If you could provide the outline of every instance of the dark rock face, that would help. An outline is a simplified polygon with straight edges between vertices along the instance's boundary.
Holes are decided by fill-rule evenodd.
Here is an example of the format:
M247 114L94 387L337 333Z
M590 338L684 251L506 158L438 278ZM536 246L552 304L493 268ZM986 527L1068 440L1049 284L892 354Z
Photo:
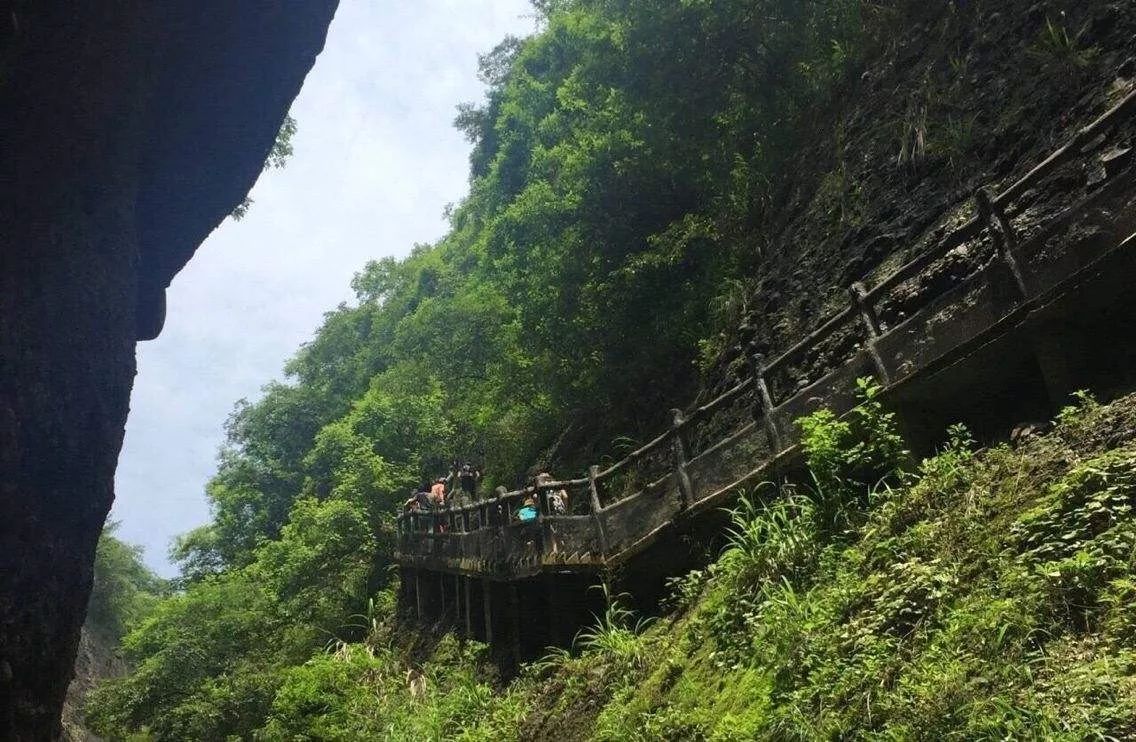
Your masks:
M790 347L841 306L850 282L866 279L869 285L940 238L948 225L968 217L976 187L1002 189L1104 111L1130 89L1136 20L1132 0L1067 1L1003 0L996 3L897 3L886 45L866 55L869 63L861 76L842 82L832 104L809 113L793 171L783 182L771 220L761 228L768 243L752 268L752 312L730 337L716 367L707 373L705 398L724 392L746 373L743 348L752 341L771 359ZM1048 21L1077 37L1076 50L1065 56L1045 46ZM824 360L797 368L797 379L818 378L826 369ZM955 255L945 271L973 270L975 255ZM900 300L883 309L885 325L910 311ZM913 131L926 139L912 151ZM1068 193L1083 186L1079 180L1065 184ZM954 285L952 277L942 277L938 287Z
M323 44L336 1L126 0L78 4L62 0L0 0L0 739L58 738L60 712L71 672L91 581L95 544L113 498L113 481L135 370L134 341L160 331L165 287L208 233L238 204L254 181L290 103Z

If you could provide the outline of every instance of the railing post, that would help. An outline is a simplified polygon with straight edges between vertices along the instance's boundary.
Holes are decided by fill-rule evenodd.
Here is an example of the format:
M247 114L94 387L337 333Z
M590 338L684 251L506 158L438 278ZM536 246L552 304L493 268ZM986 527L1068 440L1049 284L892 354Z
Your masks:
M534 483L533 488L533 496L539 515L543 518L551 515L547 497L547 490L539 483Z
M553 534L551 525L547 519L551 514L547 496L547 491L538 480L533 482L532 495L539 515L536 525L540 536L537 542L538 550L541 562L546 553L555 552L555 538Z
M886 385L891 381L890 374L878 349L876 341L881 334L879 321L873 303L869 300L865 285L860 282L854 282L849 288L849 294L854 305L867 332L866 348L872 360L881 381Z
M588 472L588 480L593 522L597 531L600 547L603 555L606 555L608 551L608 544L606 535L600 512L602 508L598 492L597 479L599 469L597 465L590 465Z
M1019 295L1023 299L1028 296L1028 289L1024 276L1013 253L1017 245L1017 237L1002 208L995 203L986 188L980 188L974 194L980 217L990 230L1000 257L1009 269Z
M676 479L681 498L683 508L689 508L694 502L693 486L687 470L687 455L685 441L685 432L683 428L684 416L681 409L672 409L672 423L673 439L672 444Z
M503 498L507 491L504 486L498 486L495 490L495 498L490 508L490 513L491 525L496 526L502 526L508 523L508 519L507 506L503 504Z
M763 421L772 446L774 458L781 453L782 447L780 433L772 414L774 409L772 397L765 376L765 360L763 354L751 352L749 358L756 394L756 402L753 414L756 419L760 417Z

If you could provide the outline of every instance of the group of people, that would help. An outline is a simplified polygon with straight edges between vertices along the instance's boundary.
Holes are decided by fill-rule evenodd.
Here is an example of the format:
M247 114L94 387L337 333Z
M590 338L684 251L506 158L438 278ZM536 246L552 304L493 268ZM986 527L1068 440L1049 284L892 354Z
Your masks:
M454 462L450 477L438 477L432 481L424 481L403 504L403 512L430 512L454 505L462 506L476 501L478 485L482 477L480 470L469 462L460 463ZM447 491L447 481L456 481L458 485Z
M433 481L424 481L403 504L403 511L407 513L435 513L451 506L461 507L478 501L478 487L482 478L481 470L469 462L460 463L454 462L450 477L436 477ZM533 484L534 493L523 500L519 508L513 515L513 519L520 522L535 521L541 513L537 497L545 497L548 514L565 516L570 512L569 494L564 488L550 488L554 481L549 473L543 472L534 477ZM447 482L456 482L457 486L447 489ZM438 528L445 529L439 523Z

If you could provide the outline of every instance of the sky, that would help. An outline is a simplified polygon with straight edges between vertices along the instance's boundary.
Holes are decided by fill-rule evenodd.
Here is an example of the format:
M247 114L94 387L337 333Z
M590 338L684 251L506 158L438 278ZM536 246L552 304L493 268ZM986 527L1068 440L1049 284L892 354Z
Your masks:
M147 564L166 577L176 573L167 558L172 538L208 521L210 515L203 488L214 472L226 418L239 398L256 399L265 383L282 377L282 365L317 330L324 313L353 298L349 280L370 259L405 256L415 243L436 241L447 230L442 210L467 194L469 145L452 125L458 103L483 100L485 87L477 80L477 59L507 35L532 34L537 23L527 0L342 0L324 48L291 111L298 124L293 156L285 168L264 173L251 193L254 203L242 221L227 220L207 239L167 292L167 321L159 339L138 345L138 370L116 482L117 498L110 517L120 523L118 537L143 547Z

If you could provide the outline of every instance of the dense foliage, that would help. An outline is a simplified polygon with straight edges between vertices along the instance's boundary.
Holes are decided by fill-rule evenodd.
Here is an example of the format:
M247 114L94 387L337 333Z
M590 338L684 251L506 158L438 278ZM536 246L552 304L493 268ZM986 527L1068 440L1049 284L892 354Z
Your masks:
M100 634L100 639L113 643L119 641L128 629L135 625L152 611L161 597L169 593L169 583L153 573L143 562L140 548L123 542L115 536L119 524L110 521L104 529L97 546L92 590L88 606L87 625Z
M353 280L356 301L339 306L256 403L241 402L227 424L228 443L208 488L213 522L182 537L172 551L181 568L178 594L165 600L124 639L124 652L136 669L98 691L88 715L95 729L112 737L143 730L161 739L503 738L533 721L545 695L566 707L592 692L619 699L596 723L596 735L609 738L727 736L723 724L808 737L804 719L765 712L789 696L826 731L872 727L851 710L877 706L873 690L841 686L874 671L897 673L894 655L933 612L888 592L897 616L873 614L878 591L909 589L936 610L960 573L928 566L939 525L927 525L909 585L894 575L864 579L871 569L892 568L874 556L881 517L958 520L951 510L903 510L957 491L945 471L970 456L958 445L913 476L886 416L870 400L861 423L866 440L822 414L808 423L818 492L738 512L735 548L709 573L684 577L676 638L644 629L615 604L575 657L552 657L501 695L480 659L481 649L443 639L425 669L432 696L413 706L404 691L408 647L392 625L391 548L396 508L419 481L445 471L454 457L471 458L488 474L483 486L512 485L535 465L569 475L608 452L610 440L654 435L669 408L690 397L747 305L746 282L772 259L767 224L804 197L790 188L810 126L900 29L933 27L925 18L967 12L980 3L863 2L855 0L533 0L543 26L531 39L506 39L480 61L488 97L460 109L456 123L472 143L469 196L449 211L450 231L434 245L418 245L405 260L373 260ZM836 214L839 227L858 226L864 215L842 151L840 163L815 189L823 214ZM874 649L845 681L811 671L862 640ZM914 173L908 141L926 141L927 100L920 129L881 127L879 136ZM864 618L866 635L843 636L833 607ZM646 672L653 680L642 704L628 690ZM826 718L836 701L847 701L849 718ZM840 601L810 592L834 584ZM802 633L816 630L825 640L811 645ZM1061 55L1038 47L1047 65ZM796 664L768 652L782 646ZM814 250L812 264L833 262Z
M739 237L759 219L800 109L816 103L845 72L862 29L857 1L614 2L610 0L545 0L536 4L544 29L529 39L508 39L481 60L487 100L460 108L457 124L472 142L470 196L450 212L451 230L438 244L418 246L406 260L374 260L352 282L358 301L329 313L317 336L287 365L288 383L271 384L256 404L240 404L228 423L228 445L208 489L214 521L182 537L174 549L185 592L167 601L124 644L138 668L129 678L106 687L92 717L107 731L146 727L166 738L209 738L244 733L263 724L290 667L321 651L388 578L393 515L409 489L459 456L472 458L488 472L485 487L513 481L537 460L577 467L590 452L583 444L654 431L665 403L690 393L698 379L694 363L720 282L754 256Z
M526 718L515 730L530 735L565 725L567 738L608 740L885 739L1128 739L1136 732L1136 640L1129 608L1136 570L1135 457L1136 401L1131 397L1105 408L1087 399L1062 414L1052 433L1016 448L1005 445L975 453L963 429L956 428L946 449L884 486L868 488L850 478L837 494L850 528L833 532L819 502L835 495L807 488L771 503L738 509L732 545L710 569L675 581L677 613L618 651L584 651L577 656L554 658L554 673L514 691ZM886 419L865 447L840 446L842 462L855 466L887 462ZM597 711L589 711L588 700L607 699ZM813 433L832 436L832 428L821 424Z
M612 595L608 611L579 635L572 650L554 650L502 690L481 644L399 631L381 605L358 617L361 634L282 672L257 739L439 739L486 740L533 738L613 740L888 739L1126 739L1136 732L1136 630L1129 607L1136 592L1136 397L1103 406L1086 397L1062 413L1050 434L978 452L961 426L940 453L913 466L886 411L870 402L860 412L870 435L857 436L823 413L811 419L809 465L825 487L763 488L738 504L728 547L711 567L674 579L670 613L656 623L639 620ZM420 666L425 680L421 698L409 693L405 672Z
M230 445L209 493L217 512L214 526L187 537L178 551L190 576L248 562L258 541L277 536L294 501L302 495L328 496L340 450L371 451L384 469L386 487L402 492L419 478L446 468L452 456L474 457L494 483L514 484L513 478L539 459L574 467L586 460L584 443L654 433L667 406L694 390L695 361L720 284L755 254L741 237L760 217L801 108L815 104L844 73L862 29L858 1L625 2L574 0L537 3L546 28L530 39L508 39L481 60L482 76L490 88L485 103L463 107L456 122L472 141L470 196L450 214L452 229L438 244L418 247L407 260L374 260L353 281L358 301L328 314L319 334L288 364L289 383L271 385L260 402L240 408L229 423Z

